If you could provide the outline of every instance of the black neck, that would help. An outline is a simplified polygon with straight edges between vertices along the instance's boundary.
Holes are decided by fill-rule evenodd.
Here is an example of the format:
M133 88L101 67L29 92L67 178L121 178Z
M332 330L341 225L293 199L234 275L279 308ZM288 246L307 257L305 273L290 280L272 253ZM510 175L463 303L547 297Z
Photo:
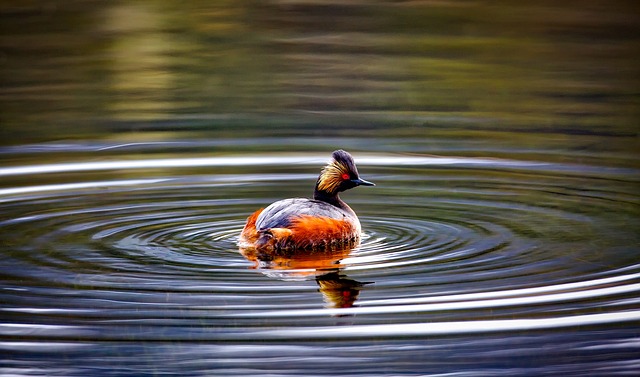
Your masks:
M329 193L325 191L318 190L317 187L315 188L313 199L323 201L338 207L342 208L344 203L339 197L337 193L333 194Z
M318 190L317 187L315 188L313 199L325 202L335 206L351 214L355 214L351 208L343 201L342 201L337 193L333 194L329 193L325 191Z

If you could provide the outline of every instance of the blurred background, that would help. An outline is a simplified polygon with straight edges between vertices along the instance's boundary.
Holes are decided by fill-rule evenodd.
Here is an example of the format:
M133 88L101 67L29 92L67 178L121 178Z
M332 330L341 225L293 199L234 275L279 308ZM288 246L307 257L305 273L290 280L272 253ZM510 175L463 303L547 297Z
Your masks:
M612 163L635 164L638 149L640 12L636 1L364 1L316 1L312 0L234 1L43 1L5 0L0 8L0 143L5 146L64 143L77 145L96 142L112 145L167 141L217 141L201 152L243 152L253 150L330 150L335 146L363 150L496 155L530 152L544 159L589 158L604 152Z

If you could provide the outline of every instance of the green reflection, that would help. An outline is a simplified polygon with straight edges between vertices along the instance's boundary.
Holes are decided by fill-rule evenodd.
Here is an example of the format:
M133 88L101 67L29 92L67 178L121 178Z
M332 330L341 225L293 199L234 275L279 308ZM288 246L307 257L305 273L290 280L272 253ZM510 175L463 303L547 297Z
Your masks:
M452 138L463 144L478 142L546 148L549 142L562 148L581 148L607 140L594 148L634 154L637 148L638 90L638 38L634 2L488 2L316 2L197 1L179 5L162 0L139 3L99 2L46 4L6 1L0 14L3 29L0 60L2 139L5 145L73 138L147 140L183 138L286 137L290 136Z

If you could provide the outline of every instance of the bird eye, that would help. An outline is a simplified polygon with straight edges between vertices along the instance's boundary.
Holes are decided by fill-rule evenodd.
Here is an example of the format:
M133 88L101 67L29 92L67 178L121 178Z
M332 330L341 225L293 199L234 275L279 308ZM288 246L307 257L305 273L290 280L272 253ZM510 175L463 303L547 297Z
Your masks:
M341 176L343 180L347 180L350 179L350 175L346 173L343 173L342 176Z

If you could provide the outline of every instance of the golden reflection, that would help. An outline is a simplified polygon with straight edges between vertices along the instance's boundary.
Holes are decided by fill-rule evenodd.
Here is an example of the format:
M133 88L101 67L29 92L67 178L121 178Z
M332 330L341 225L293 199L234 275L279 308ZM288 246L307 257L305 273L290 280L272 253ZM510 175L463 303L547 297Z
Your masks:
M168 68L172 62L171 57L180 51L180 45L166 29L165 20L161 9L150 4L142 5L122 4L118 3L105 13L103 30L117 36L111 44L109 52L110 72L109 87L113 95L109 107L115 118L130 120L144 120L161 118L176 107L176 102L172 100L171 91L173 83L176 79L174 72Z
M251 267L259 270L264 274L270 277L287 281L301 281L315 279L319 287L319 291L322 295L327 308L346 308L353 307L361 289L366 284L349 278L341 270L345 267L340 261L349 256L353 249L349 248L337 250L331 249L311 252L307 251L280 253L267 253L251 248L240 248L241 254L255 265Z

